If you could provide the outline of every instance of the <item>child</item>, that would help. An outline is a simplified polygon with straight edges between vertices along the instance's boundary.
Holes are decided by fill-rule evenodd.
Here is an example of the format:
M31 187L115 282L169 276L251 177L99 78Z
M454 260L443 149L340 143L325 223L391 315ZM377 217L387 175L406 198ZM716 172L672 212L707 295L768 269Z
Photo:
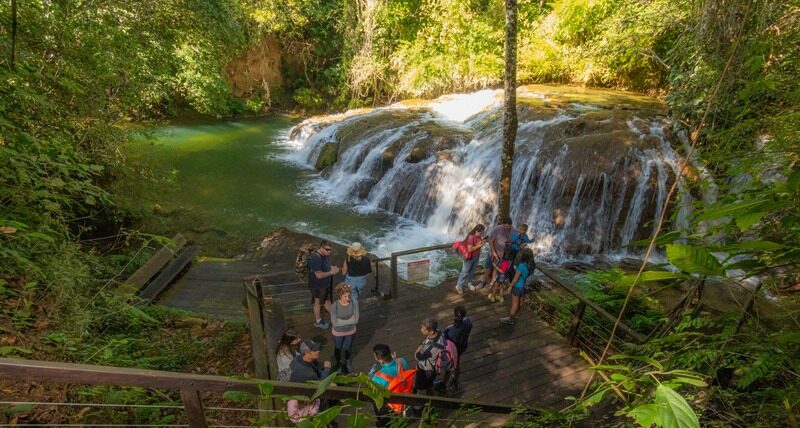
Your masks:
M493 264L494 270L491 284L489 289L489 293L488 297L491 302L504 302L503 292L507 283L511 279L509 276L512 265L513 257L513 253L509 242L504 250L502 258Z
M444 330L445 337L455 343L457 350L459 360L455 367L455 372L448 387L451 392L456 392L461 389L460 385L458 381L460 375L461 363L461 357L467 348L470 333L473 326L471 319L467 315L465 308L462 306L456 306L454 309L454 316L453 323Z

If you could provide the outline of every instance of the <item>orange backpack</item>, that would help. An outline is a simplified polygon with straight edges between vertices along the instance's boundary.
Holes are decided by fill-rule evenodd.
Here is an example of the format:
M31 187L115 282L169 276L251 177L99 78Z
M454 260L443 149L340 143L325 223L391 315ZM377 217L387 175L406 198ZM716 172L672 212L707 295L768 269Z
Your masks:
M378 370L374 375L383 379L389 382L387 389L393 393L410 393L413 391L414 379L417 369L405 369L403 365L403 360L397 357L398 373L397 377L392 377ZM401 414L406 406L405 404L395 403L387 403L386 406L396 413Z

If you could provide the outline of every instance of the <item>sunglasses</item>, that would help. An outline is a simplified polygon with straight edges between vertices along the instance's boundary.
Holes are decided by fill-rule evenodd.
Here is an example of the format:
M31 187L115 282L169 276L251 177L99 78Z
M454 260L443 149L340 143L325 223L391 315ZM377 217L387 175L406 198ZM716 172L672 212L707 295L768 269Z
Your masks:
M332 251L332 248L330 247L324 247L323 249L326 251Z

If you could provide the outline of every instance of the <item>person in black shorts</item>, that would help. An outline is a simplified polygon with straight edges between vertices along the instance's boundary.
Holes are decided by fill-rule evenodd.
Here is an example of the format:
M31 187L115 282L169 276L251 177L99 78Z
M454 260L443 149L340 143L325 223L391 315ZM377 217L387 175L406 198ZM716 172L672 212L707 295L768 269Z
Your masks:
M339 272L339 268L331 265L330 258L332 250L332 244L326 240L322 240L318 249L310 254L309 259L309 270L308 283L312 298L313 312L315 319L315 327L326 329L331 325L321 317L321 305L331 314L331 293L333 281L333 277Z

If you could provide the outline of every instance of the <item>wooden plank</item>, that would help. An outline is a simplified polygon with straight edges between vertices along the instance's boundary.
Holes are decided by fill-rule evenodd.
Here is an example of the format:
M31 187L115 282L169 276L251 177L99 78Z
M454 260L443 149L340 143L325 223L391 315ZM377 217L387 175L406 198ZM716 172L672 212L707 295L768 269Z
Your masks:
M170 264L140 293L139 297L147 301L152 302L181 271L192 261L194 257L199 251L199 246L189 246Z
M266 352L268 357L269 367L269 379L277 379L277 346L286 328L286 323L281 301L276 299L264 303L263 317L264 321L264 327L266 343Z
M0 378L15 381L23 381L135 387L181 390L186 389L222 393L228 391L240 391L255 394L261 393L256 382L219 376L199 375L161 371L29 360L19 359L0 358ZM488 413L510 413L514 411L515 406L432 396L405 394L392 394L388 402L416 405L422 405L429 403L435 408L457 409L466 404ZM300 395L312 395L317 389L317 385L275 381L265 381L273 385L273 394ZM363 397L363 391L356 388L331 386L322 394L324 398L339 399ZM535 413L537 409L528 409Z
M195 389L187 389L185 388L180 391L181 396L190 426L192 428L208 428L199 391Z
M247 305L248 322L251 339L251 345L254 362L255 377L259 379L269 379L269 370L267 356L267 349L265 341L262 316L261 297L260 289L252 282L243 281L243 287Z
M170 262L178 251L186 244L187 240L183 235L178 234L173 237L173 244L164 246L160 249L143 265L128 278L117 290L118 293L132 295L141 290L144 285Z

